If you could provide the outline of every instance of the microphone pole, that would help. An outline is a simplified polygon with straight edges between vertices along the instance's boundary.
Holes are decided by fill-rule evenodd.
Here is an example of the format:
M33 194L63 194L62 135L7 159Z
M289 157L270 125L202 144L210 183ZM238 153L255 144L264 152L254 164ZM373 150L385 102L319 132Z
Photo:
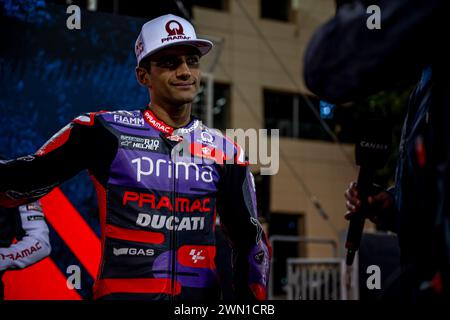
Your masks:
M365 214L368 206L367 199L369 195L368 189L370 191L373 179L374 171L371 167L362 166L360 169L358 178L357 183L357 188L359 196L361 202L360 209L351 219L349 224L346 243L345 246L347 250L346 261L346 266L352 266L356 252L359 248L361 240L365 222L366 215Z

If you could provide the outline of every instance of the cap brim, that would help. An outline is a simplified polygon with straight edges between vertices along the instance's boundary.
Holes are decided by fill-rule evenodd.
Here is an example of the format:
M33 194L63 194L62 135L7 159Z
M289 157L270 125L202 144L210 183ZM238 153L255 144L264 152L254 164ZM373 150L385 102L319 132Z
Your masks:
M186 45L194 47L199 50L201 56L203 56L209 52L212 48L213 47L213 43L211 41L203 39L197 39L195 40L182 40L164 45L159 47L156 49L151 51L146 54L140 59L138 63L139 63L144 59L164 49L171 47L183 45Z

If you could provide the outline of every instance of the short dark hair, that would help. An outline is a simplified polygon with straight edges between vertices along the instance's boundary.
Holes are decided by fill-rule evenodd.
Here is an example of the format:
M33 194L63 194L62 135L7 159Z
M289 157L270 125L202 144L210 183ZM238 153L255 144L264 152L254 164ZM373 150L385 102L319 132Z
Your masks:
M149 72L150 72L151 64L150 56L148 56L146 57L140 61L138 66L142 68L143 68Z

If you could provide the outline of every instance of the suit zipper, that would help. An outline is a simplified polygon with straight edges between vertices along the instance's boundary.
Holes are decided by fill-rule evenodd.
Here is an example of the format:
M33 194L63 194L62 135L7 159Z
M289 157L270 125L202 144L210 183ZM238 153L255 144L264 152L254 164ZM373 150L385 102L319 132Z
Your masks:
M172 256L171 263L172 261L171 286L171 296L173 302L175 299L175 292L176 270L176 262L177 242L175 222L176 212L175 208L176 200L176 166L175 162L176 160L176 156L172 163L173 186L172 199L172 223L173 227L171 231L172 245Z

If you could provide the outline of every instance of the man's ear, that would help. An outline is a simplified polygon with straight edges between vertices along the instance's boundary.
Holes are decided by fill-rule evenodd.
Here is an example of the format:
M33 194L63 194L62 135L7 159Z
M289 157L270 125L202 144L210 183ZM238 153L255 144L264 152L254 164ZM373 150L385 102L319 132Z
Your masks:
M150 87L151 85L151 80L149 71L142 67L138 66L137 66L135 70L135 73L137 80L139 84L145 87Z

